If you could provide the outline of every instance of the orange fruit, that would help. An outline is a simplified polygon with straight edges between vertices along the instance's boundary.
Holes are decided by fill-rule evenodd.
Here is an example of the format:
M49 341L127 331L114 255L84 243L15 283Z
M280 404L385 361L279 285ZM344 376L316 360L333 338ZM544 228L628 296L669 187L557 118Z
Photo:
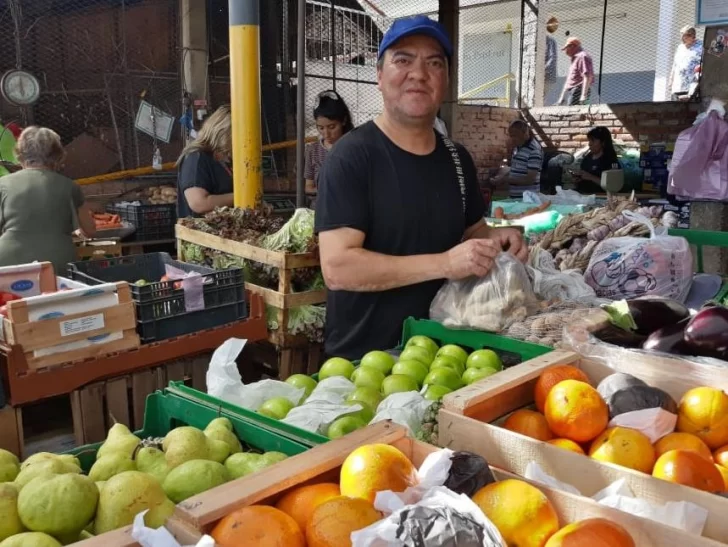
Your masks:
M716 463L725 467L728 468L728 445L724 445L713 452L713 458Z
M578 380L589 384L589 379L584 372L576 367L569 365L555 365L543 371L537 380L534 392L534 401L537 408L540 412L544 412L546 399L551 389L560 382L567 379Z
M306 537L307 547L346 547L352 545L350 538L352 532L363 529L381 519L382 515L374 507L371 502L360 498L349 498L341 496L324 502L314 510L306 528Z
M503 427L507 429L538 440L547 441L553 438L553 434L549 428L545 417L541 413L525 409L519 409L511 414L503 423Z
M391 490L395 492L402 492L408 487L416 485L418 481L416 470L413 464L401 451L391 445L383 444L368 444L360 447L351 452L342 465L340 475L340 487L342 496L346 496L366 499L373 503L376 493L380 491Z
M273 507L258 505L253 505L235 511L222 518L212 531L211 535L219 547L237 547L241 545L255 545L259 547L307 547L303 532L293 518L281 511Z
M606 429L609 419L608 407L597 391L590 385L581 381L568 379L560 382L553 387L547 395L545 407L545 416L550 429L558 437L562 437L581 443L592 440Z
M699 437L710 448L714 450L728 443L728 396L723 391L709 387L699 387L690 390L684 394L679 404L676 431L691 433Z
M712 462L708 461L697 453L690 450L672 450L660 456L654 466L652 475L657 478L714 493L722 492L726 487L721 473Z
M341 496L339 485L332 483L322 483L303 486L293 489L280 498L275 507L292 517L298 524L301 529L305 531L306 527L315 508L322 503L336 497Z
M500 532L506 544L521 547L544 547L547 541L559 528L558 517L555 509L545 494L535 487L523 481L515 479L506 479L486 486L476 492L472 499L497 528Z
M592 518L567 525L549 539L545 547L636 547L636 543L628 531L618 524L603 518Z
M547 442L560 448L581 454L585 454L584 450L576 443L568 439L560 438L552 439Z
M724 484L724 492L728 491L728 468L718 464L714 464L715 466L721 474L723 478Z
M614 427L606 430L592 442L589 452L589 456L599 461L611 463L646 473L651 473L656 458L654 449L648 437L639 431L622 427Z
M712 462L713 457L709 448L700 438L690 433L674 432L662 437L654 446L657 458L666 452L679 449L690 450L695 451L708 460Z

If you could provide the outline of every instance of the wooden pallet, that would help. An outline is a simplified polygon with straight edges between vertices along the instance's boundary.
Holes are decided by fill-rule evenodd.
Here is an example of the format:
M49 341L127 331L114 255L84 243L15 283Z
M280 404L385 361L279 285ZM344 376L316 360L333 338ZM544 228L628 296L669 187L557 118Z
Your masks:
M21 347L0 344L0 368L4 365L7 369L7 390L9 403L15 407L53 396L68 394L85 386L106 378L134 373L181 358L213 350L232 337L243 338L251 342L266 340L267 334L264 305L261 297L248 293L249 311L248 319L206 330L141 346L135 349L35 370L29 366Z
M122 423L133 430L141 429L143 425L146 397L157 390L165 388L170 381L183 381L189 386L204 392L206 387L205 377L211 354L211 351L197 356L178 359L160 366L94 383L69 393L72 423L55 433L59 450L71 448L60 444L66 440L68 430L72 430L75 447L102 441L110 428L114 423ZM22 457L27 457L33 450L28 447L24 422L24 406L13 407L7 406L0 410L0 446ZM52 439L54 432L50 431L47 436Z
M186 530L188 535L201 534L209 531L219 519L237 509L254 504L272 504L288 489L309 482L338 481L340 465L355 448L366 444L377 443L390 444L398 448L418 467L430 453L437 451L436 447L419 442L407 437L405 429L389 422L381 422L315 448L251 475L225 484L180 503L167 525L178 533ZM683 547L717 547L721 544L709 539L700 537L651 521L601 505L593 500L559 491L533 483L548 496L556 510L562 525L588 518L600 517L619 523L627 529L640 547L664 547L668 545L679 545ZM499 480L517 477L511 473L492 467L495 477Z
M626 372L641 379L649 385L662 389L679 401L685 391L697 386L708 385L728 391L728 369L703 367L684 361L675 360L670 367L636 361L612 363L612 367L582 358L573 352L555 351L500 372L445 396L439 415L439 444L455 450L471 450L483 455L492 465L523 476L530 461L538 463L546 473L573 486L586 496L592 496L618 479L624 479L636 496L659 505L672 501L689 501L709 511L703 536L728 544L728 522L725 518L728 508L728 499L692 488L664 481L634 470L596 460L505 429L499 425L512 411L532 405L536 381L544 370L557 364L568 364L584 370L593 385L615 372ZM673 542L664 545L683 545Z

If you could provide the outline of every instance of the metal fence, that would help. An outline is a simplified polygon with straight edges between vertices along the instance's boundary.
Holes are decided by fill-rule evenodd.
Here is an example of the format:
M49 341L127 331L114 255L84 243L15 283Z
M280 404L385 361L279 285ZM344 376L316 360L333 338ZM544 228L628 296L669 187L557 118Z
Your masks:
M177 123L171 123L170 130L162 132L160 126L171 122L162 115L142 124L149 133L134 128L137 115L146 103L173 116L179 115L181 106L179 70L177 2L166 0L127 0L113 1L65 0L52 2L8 0L0 8L0 57L5 68L21 68L34 74L41 83L40 99L32 108L17 108L2 100L0 111L4 124L14 120L21 126L36 123L51 127L60 134L69 154L70 175L76 177L94 175L115 169L151 165L155 148L159 148L164 162L174 160L180 149L180 131Z

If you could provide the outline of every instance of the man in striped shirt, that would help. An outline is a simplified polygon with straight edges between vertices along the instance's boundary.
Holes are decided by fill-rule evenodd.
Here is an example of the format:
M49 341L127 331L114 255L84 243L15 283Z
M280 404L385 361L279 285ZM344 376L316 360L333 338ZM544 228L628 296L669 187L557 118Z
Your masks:
M521 199L525 191L540 192L540 177L543 161L543 152L541 146L533 136L527 123L521 120L513 121L508 130L510 139L515 148L512 156L510 170L507 175L495 179L496 183L508 183L510 198Z

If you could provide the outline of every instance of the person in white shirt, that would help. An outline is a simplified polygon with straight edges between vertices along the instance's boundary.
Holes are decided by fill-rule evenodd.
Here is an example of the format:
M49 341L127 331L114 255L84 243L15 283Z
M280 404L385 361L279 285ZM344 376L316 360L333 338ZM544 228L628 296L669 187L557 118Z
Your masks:
M701 63L703 48L703 42L697 39L696 29L691 26L686 26L681 29L681 37L682 43L677 46L671 71L668 83L668 87L672 94L672 100L688 100L690 97L690 89L695 77L695 70Z

